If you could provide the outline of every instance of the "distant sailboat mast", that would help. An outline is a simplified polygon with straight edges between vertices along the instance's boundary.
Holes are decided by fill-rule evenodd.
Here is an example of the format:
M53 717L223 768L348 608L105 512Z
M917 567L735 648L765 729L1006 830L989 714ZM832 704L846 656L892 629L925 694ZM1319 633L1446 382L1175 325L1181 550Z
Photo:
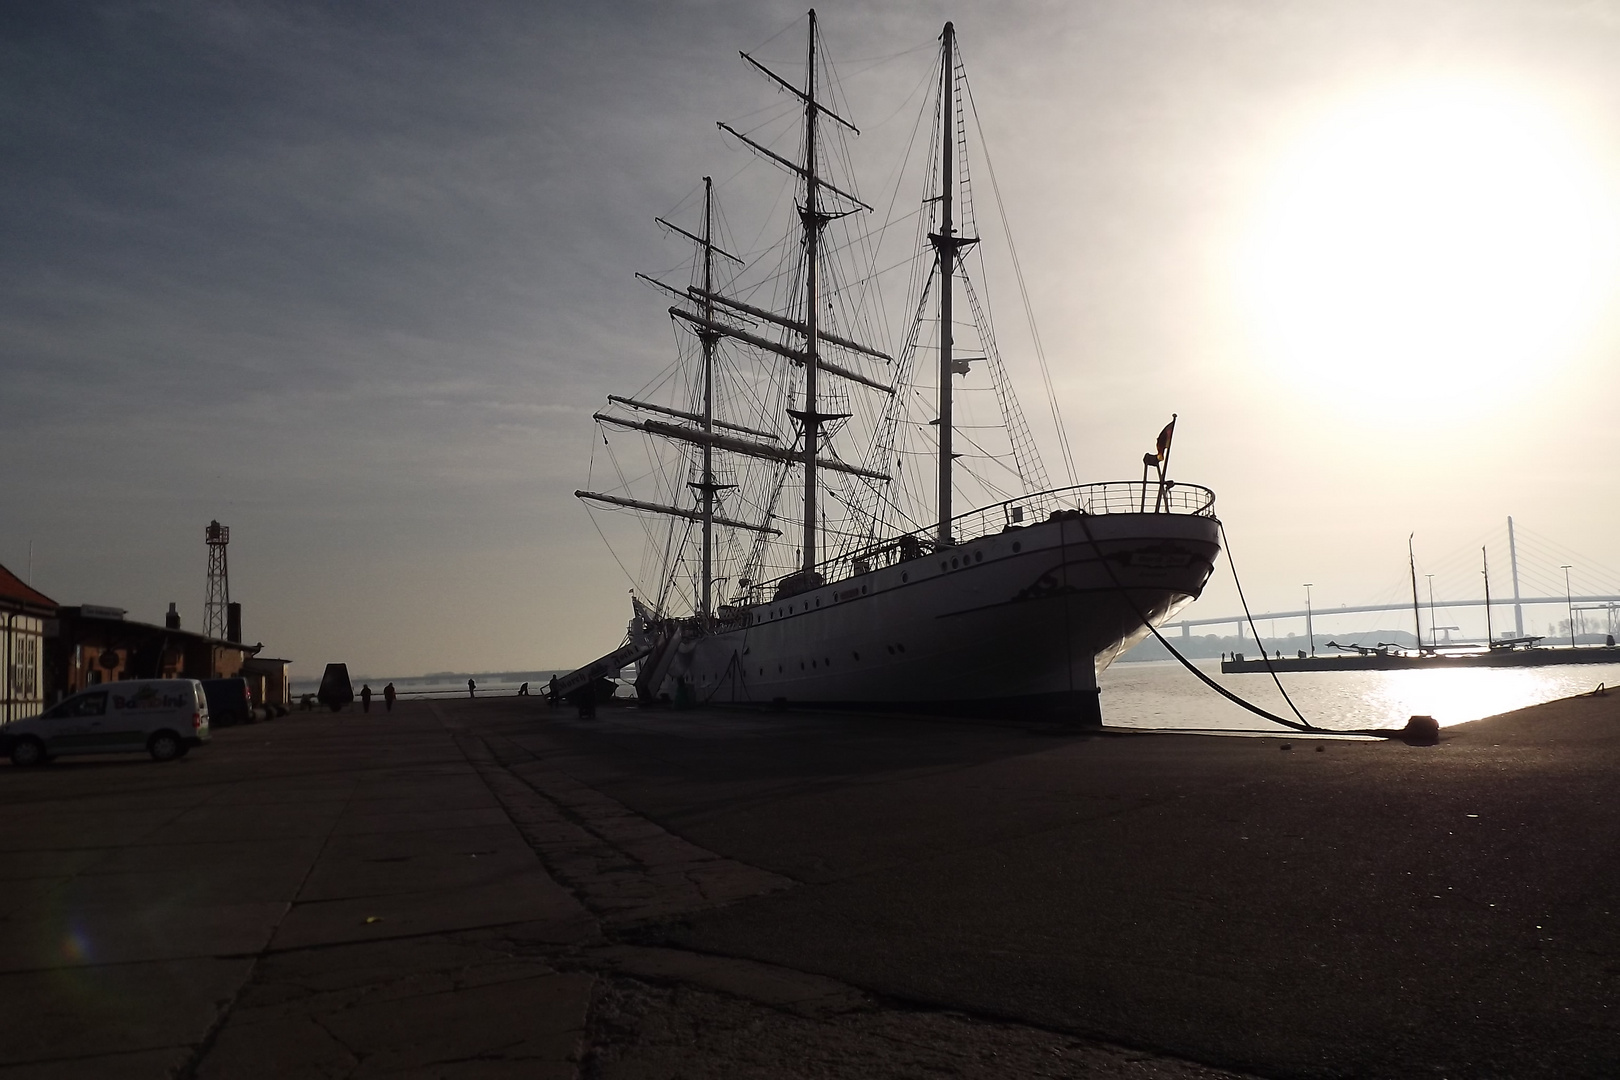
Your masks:
M1416 581L1415 556L1413 545L1414 533L1409 535L1409 566L1411 577L1412 598L1415 624L1416 646L1420 653L1424 651L1421 642L1421 620L1419 598Z

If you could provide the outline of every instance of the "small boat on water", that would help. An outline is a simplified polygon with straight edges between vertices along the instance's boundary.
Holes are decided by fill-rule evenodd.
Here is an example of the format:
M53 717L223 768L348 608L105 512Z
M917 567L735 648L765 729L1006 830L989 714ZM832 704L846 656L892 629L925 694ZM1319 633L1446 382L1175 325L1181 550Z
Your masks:
M574 493L590 507L640 516L646 549L626 644L553 685L558 697L634 663L641 700L974 712L1035 710L1098 723L1097 672L1201 593L1221 547L1212 491L1168 478L1173 419L1137 481L1082 483L1052 486L1003 361L978 277L984 264L972 174L968 135L977 118L951 23L945 24L932 83L922 198L897 219L874 226L851 171L847 139L856 134L811 11L802 78L787 78L745 52L741 57L777 91L780 104L749 131L723 122L719 129L781 177L791 230L774 248L734 252L711 179L683 225L657 219L692 248L689 282L637 275L667 297L680 358L637 393L611 396L596 417L601 480ZM903 309L910 323L891 346L880 280L893 280L883 237L907 224L914 231ZM1052 393L1037 336L1034 357ZM1070 461L1056 404L1053 425Z
M1485 550L1481 550L1485 598L1486 640L1478 643L1453 643L1449 640L1424 645L1415 556L1409 535L1409 563L1416 648L1408 649L1384 641L1372 646L1326 642L1338 653L1319 656L1300 650L1292 657L1282 655L1250 657L1240 653L1222 657L1221 673L1396 670L1442 670L1465 667L1511 668L1620 663L1620 650L1611 634L1605 644L1578 645L1572 635L1569 646L1543 646L1544 636L1530 635L1495 638L1492 629L1489 563ZM1517 598L1516 566L1514 594ZM1431 639L1436 628L1431 625Z

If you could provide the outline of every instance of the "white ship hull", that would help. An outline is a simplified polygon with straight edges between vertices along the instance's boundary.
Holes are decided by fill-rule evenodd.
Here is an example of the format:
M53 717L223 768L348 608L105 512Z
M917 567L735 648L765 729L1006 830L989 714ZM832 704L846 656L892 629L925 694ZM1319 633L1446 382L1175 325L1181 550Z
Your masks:
M738 609L729 621L702 635L686 626L658 690L674 698L682 680L697 702L855 706L977 712L1054 710L1097 722L1096 674L1149 632L1141 617L1160 624L1201 593L1219 551L1218 522L1211 516L1159 513L1067 514L1039 524L1013 528L768 603Z

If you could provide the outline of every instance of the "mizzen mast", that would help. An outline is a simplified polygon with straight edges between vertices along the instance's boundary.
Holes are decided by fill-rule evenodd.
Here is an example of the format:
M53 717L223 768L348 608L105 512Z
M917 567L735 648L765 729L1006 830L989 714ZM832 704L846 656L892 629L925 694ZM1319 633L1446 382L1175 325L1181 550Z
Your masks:
M955 268L960 251L977 242L976 238L957 236L953 221L954 163L958 151L954 101L955 79L955 39L953 23L947 22L943 30L940 97L941 131L940 229L928 236L936 249L940 283L938 345L938 509L937 542L940 548L951 546L953 437L952 375L956 372L953 358L952 305Z

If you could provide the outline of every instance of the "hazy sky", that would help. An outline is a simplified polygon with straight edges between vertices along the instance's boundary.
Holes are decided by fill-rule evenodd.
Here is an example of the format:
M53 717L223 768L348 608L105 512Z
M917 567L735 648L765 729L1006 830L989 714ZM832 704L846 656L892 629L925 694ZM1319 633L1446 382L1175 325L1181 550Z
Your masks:
M603 395L633 390L672 356L665 304L631 277L683 257L651 221L686 199L701 175L731 176L742 160L712 124L758 107L762 83L735 55L769 41L768 56L796 56L804 9L784 3L10 3L0 9L0 560L31 582L60 601L112 604L156 622L171 599L200 628L208 519L230 524L233 597L244 604L246 634L309 674L332 659L370 673L567 666L616 645L628 612L625 580L577 501ZM1050 3L823 5L818 12L869 156L879 161L902 95L925 74L941 23L955 19L1083 479L1130 479L1171 411L1181 414L1172 472L1214 488L1253 606L1299 607L1305 580L1321 605L1375 598L1403 577L1408 531L1441 593L1478 591L1471 555L1511 515L1542 539L1616 566L1620 318L1614 272L1620 181L1620 3L1463 0L1335 3L1068 1ZM1620 591L1618 576L1568 556L1577 591ZM1193 615L1236 608L1225 567ZM1015 374L1033 374L1022 337L1002 340ZM1046 413L1033 377L1020 386L1032 417ZM1010 282L998 289L1004 326L1017 314Z

